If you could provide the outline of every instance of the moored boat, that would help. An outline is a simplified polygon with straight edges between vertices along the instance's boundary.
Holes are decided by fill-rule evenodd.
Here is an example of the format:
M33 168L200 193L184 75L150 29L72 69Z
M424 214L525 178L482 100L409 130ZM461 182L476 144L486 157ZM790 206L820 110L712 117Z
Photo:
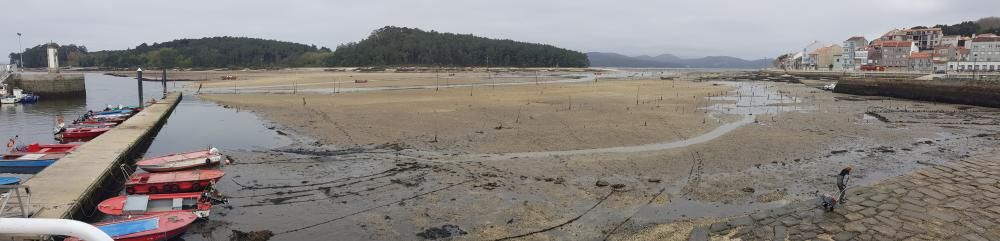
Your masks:
M189 211L202 218L208 217L212 205L210 200L204 197L202 192L193 192L191 193L157 194L143 195L126 195L114 197L105 200L98 204L98 210L103 213L116 216L127 215L145 215L170 212L185 211Z
M35 143L25 146L16 148L11 154L63 154L71 152L79 146L76 144L43 144Z
M217 164L223 161L224 157L216 148L211 148L207 150L184 153L174 154L147 159L137 162L136 165L144 170L151 172L163 172L180 170L213 165Z
M135 217L119 220L92 224L110 236L117 241L160 241L169 240L185 232L187 229L198 217L192 213L188 212L171 212L159 214ZM80 241L74 237L70 237L63 240L70 241Z
M195 192L202 191L207 187L218 181L225 173L220 170L193 170L189 171L179 171L160 173L143 173L133 175L125 184L126 193L131 194L153 194L162 193Z
M56 133L56 139L62 140L71 139L91 139L96 137L110 130L110 128L104 127L100 127L96 128L65 128L62 132Z
M52 164L60 158L61 158L67 154L26 153L13 153L4 155L0 161L0 173L34 174L41 171Z
M19 178L15 177L0 177L0 185L16 185L20 183L21 181Z
M6 160L0 161L0 173L30 174L34 174L39 172L43 170L47 167L55 162L57 160L51 159L49 160Z

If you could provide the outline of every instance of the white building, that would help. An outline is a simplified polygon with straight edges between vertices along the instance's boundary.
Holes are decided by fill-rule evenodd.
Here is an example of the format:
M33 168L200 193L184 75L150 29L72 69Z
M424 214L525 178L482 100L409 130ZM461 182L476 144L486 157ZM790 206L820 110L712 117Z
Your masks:
M839 68L846 70L856 70L861 65L865 64L867 61L867 52L866 50L868 41L863 37L859 36L855 36L850 38L843 42L843 53L840 60L837 60L840 64ZM860 50L864 52L864 58L861 58L861 61L857 61L860 59L856 56Z
M970 51L969 57L969 61L964 62L956 69L968 71L974 71L993 72L1000 71L1000 36L992 35L986 35L976 36L971 42L969 47Z

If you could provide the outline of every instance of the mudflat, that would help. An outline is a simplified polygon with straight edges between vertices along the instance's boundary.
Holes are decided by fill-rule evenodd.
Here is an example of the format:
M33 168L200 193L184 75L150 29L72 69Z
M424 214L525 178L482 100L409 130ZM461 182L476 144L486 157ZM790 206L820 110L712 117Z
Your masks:
M338 93L321 84L296 86L295 93L207 91L200 97L229 107L252 111L274 123L274 129L297 140L296 144L275 149L238 151L232 154L238 162L225 167L227 175L218 188L231 196L231 206L218 211L220 215L194 228L184 239L224 239L234 232L271 232L273 240L302 240L320 238L343 240L414 240L448 238L460 240L684 240L694 226L815 197L817 193L835 191L833 175L845 166L854 166L854 185L867 185L935 163L943 163L993 150L1000 114L997 109L829 93L799 83L661 80L652 72L605 73L601 78L586 79L579 73L551 74L549 81L534 85L531 73L513 74L498 85L485 73L451 76L464 85L437 88L433 73L351 73L351 78L367 79L372 86L359 83L348 93ZM260 82L235 83L240 86L271 86L283 84L281 75L262 77ZM348 73L309 73L281 73L285 75L336 76ZM202 88L230 85L234 82L212 81L202 84Z

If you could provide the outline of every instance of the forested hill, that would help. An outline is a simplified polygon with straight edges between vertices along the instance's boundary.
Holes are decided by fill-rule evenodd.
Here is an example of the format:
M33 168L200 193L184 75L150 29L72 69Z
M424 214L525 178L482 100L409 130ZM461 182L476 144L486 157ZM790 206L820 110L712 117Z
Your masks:
M178 68L273 67L323 66L332 53L329 49L289 42L241 37L213 37L197 39L182 39L148 45L144 43L133 49L88 52L86 47L74 45L59 46L59 59L62 66L85 67L108 67L119 68L140 66ZM39 45L27 50L24 57L24 67L46 67L46 45ZM16 52L9 55L12 63L19 59Z
M993 16L995 17L988 17L982 18L976 21L965 21L958 24L947 25L940 24L933 27L942 28L942 30L944 35L957 35L970 36L974 34L982 34L991 33L1000 35L1000 17ZM918 26L917 29L926 27Z
M523 67L589 67L589 61L585 53L555 47L550 45L520 42L509 40L497 40L465 34L442 33L418 29L388 26L374 31L364 40L339 46L332 57L328 59L328 64L339 66L404 66L409 65L432 66L500 66Z
M471 35L431 32L413 28L385 27L373 32L368 38L358 42L340 45L335 52L325 48L289 42L241 37L215 37L196 39L182 39L148 45L144 43L132 49L88 52L87 47L73 44L59 46L59 60L62 67L80 67L133 68L137 66L156 68L255 68L343 66L357 67L368 66L499 66L522 67L589 67L589 60L585 54L548 45L491 39ZM30 68L46 66L46 45L38 45L27 50L24 54L24 66ZM11 64L20 59L17 53L10 53Z

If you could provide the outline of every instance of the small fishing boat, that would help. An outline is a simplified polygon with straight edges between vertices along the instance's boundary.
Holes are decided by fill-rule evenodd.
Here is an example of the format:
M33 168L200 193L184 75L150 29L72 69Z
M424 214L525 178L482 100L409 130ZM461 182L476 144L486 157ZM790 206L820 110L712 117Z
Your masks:
M107 110L93 113L92 115L94 116L113 115L131 115L133 114L133 110L129 109L118 109L114 110Z
M135 217L113 221L97 223L93 225L110 236L117 241L160 241L169 240L184 233L187 229L198 217L192 213L186 212L171 212L159 214ZM74 237L70 237L63 240L66 241L81 241Z
M43 144L35 143L29 145L17 148L10 154L25 154L29 153L40 154L63 154L71 152L77 148L79 144Z
M74 123L89 122L108 122L113 123L120 124L127 120L130 116L97 116L95 117L91 117L82 119L74 122Z
M118 125L119 123L110 122L96 121L76 121L72 124L77 125L81 125L96 126L113 127Z
M0 96L0 104L15 104L21 101L20 100L20 99L14 96L10 95L6 95L4 96Z
M43 170L47 167L52 164L57 160L54 159L45 159L41 160L6 160L0 161L0 173L30 174L34 174L39 172Z
M224 157L217 148L211 148L207 150L175 154L147 159L137 162L136 165L144 170L151 172L163 172L180 170L198 167L214 165L223 161Z
M20 184L21 180L19 178L15 177L0 177L0 185L16 185Z
M99 128L67 128L60 132L56 134L56 140L79 139L91 139L96 137L112 129L110 128L103 127Z
M19 99L21 103L34 103L38 101L39 97L29 92L26 92L20 89L13 89L13 96L18 99Z
M157 194L143 195L126 195L109 198L98 204L98 210L103 213L116 216L127 215L145 215L169 212L184 211L189 211L202 218L208 217L212 204L208 198L203 197L203 193L199 192L193 192L191 193Z
M35 153L12 153L4 155L0 161L0 173L34 174L41 171L67 154L61 153L57 154Z
M131 194L148 194L167 193L190 192L197 192L202 191L207 187L218 181L225 173L220 170L192 170L190 171L180 171L161 173L143 173L133 175L125 184L126 193Z
M59 159L68 154L64 153L34 153L14 152L16 153L4 154L0 160L42 160L55 159Z

